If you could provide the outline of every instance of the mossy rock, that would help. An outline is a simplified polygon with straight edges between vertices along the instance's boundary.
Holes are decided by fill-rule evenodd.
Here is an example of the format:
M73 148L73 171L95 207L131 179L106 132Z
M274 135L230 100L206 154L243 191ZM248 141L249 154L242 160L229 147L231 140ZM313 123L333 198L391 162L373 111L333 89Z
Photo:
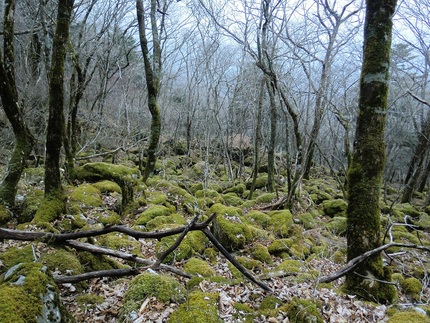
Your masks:
M162 205L166 206L168 199L168 197L163 193L155 191L153 191L148 193L147 192L147 197L146 199L148 203L149 204L158 205Z
M125 180L133 180L137 179L140 175L140 171L136 168L131 168L123 165L119 165L102 162L96 162L92 163L88 163L78 167L76 167L76 172L77 178L81 180L95 181L106 180L112 180L119 184L118 182Z
M266 229L270 224L270 216L265 213L261 211L256 210L252 210L248 212L245 217L251 221L252 223L257 225L264 229Z
M252 252L251 253L253 258L267 264L272 264L273 262L267 247L263 245L259 244L257 244L252 248Z
M75 205L79 208L89 208L102 207L103 205L102 196L100 190L94 186L90 184L85 183L80 185L74 189L71 193L69 197L69 202Z
M419 210L415 208L415 207L408 203L404 203L400 204L397 204L393 206L393 211L401 212L400 213L395 213L400 216L402 221L403 221L403 217L406 215L408 215L414 218L421 216Z
M159 301L169 305L170 302L177 303L181 303L185 301L186 295L186 289L173 277L162 274L154 274L147 272L145 272L132 279L125 294L122 308L120 312L119 319L122 323L131 320L133 312L138 312L141 305L145 298L150 297L154 297Z
M78 258L83 267L84 272L96 271L105 270L119 269L125 267L117 262L104 255L90 253L92 252L83 251L78 253Z
M75 300L82 310L84 311L89 308L93 308L103 303L104 301L104 297L98 295L92 294L83 294L76 296Z
M228 187L225 191L224 189L224 193L236 193L239 197L239 195L243 195L243 194L246 190L246 185L242 183L241 183L229 188Z
M280 272L282 272L290 274L299 273L301 270L302 263L301 262L297 260L288 259L283 261L275 267L275 271Z
M35 189L30 191L25 195L25 196L24 200L22 204L22 211L20 217L18 218L18 222L21 223L31 222L33 219L44 197L44 190Z
M102 180L104 181L97 182L93 184L92 185L98 189L101 193L113 193L111 192L121 193L121 189L119 185L116 183L112 181L108 180Z
M165 225L169 225L170 229L172 226L170 225L182 226L180 225L185 225L188 223L187 222L181 214L177 213L174 213L166 216L158 216L155 218L147 222L145 226L150 231L152 231L156 229L163 229L167 226Z
M319 311L315 303L311 301L297 298L293 298L290 302L281 308L282 311L286 311L289 319L289 322L294 323L312 322L319 323L324 323L324 320Z
M206 248L203 253L203 254L206 258L208 260L213 264L215 264L217 258L218 252L213 248Z
M258 311L259 312L262 314L267 314L271 315L268 313L272 312L280 307L284 304L284 302L278 298L273 296L267 296L265 297L264 297L259 306Z
M311 253L311 245L302 240L295 242L288 251L289 255L296 259L300 259L303 260L307 258Z
M241 249L243 249L247 243L251 241L252 235L250 228L245 224L243 222L241 218L241 210L237 208L225 206L220 204L214 204L209 211L211 214L216 213L217 215L213 222L213 231L214 235L225 248L230 251Z
M64 311L60 302L57 288L51 277L46 273L47 269L42 263L20 263L9 269L4 278L4 280L0 286L0 322L26 323L49 322L55 323L66 322L71 322L72 320Z
M337 235L343 236L346 234L347 228L347 218L345 217L335 216L326 224L326 228L331 232Z
M113 232L111 233L105 234L97 237L95 243L100 246L106 247L115 250L126 251L135 255L142 256L141 249L141 244L136 239L122 233Z
M278 238L285 238L290 236L293 223L291 212L288 210L281 210L279 211L273 211L268 214L270 217L270 221L268 229L271 232Z
M20 263L29 263L34 261L33 248L31 244L21 247L13 247L9 248L3 252L0 253L0 259L5 267L0 268L1 272L16 265Z
M263 268L263 265L261 261L244 256L239 256L235 258L242 266L251 271L257 272L261 272Z
M342 199L336 199L332 200L326 200L322 202L324 214L328 216L333 217L337 215L340 216L344 216L347 208L347 202Z
M103 210L94 214L97 220L97 223L100 223L104 225L117 225L121 224L121 218L116 212L109 210Z
M266 194L259 195L256 199L256 203L266 204L267 203L271 203L277 198L277 194L275 193L264 193Z
M190 295L186 303L180 305L180 306L176 311L172 313L167 322L170 323L196 322L215 323L222 323L223 321L218 314L218 301L219 295L215 293L206 293L198 291L193 291Z
M290 238L284 239L286 238L282 239L278 239L274 241L269 245L268 249L269 253L278 256L284 253L288 253L291 247L294 243L294 240Z
M229 206L239 206L243 204L243 199L239 197L234 193L228 193L222 195L222 198L225 204Z
M421 240L417 237L416 233L409 232L405 226L394 226L392 230L392 235L394 239L395 242L402 243L406 243L404 242L416 244L421 244Z
M12 218L12 213L7 207L2 204L0 204L0 226L4 225L9 222Z
M237 322L252 323L257 315L254 309L252 308L247 304L239 303L237 302L233 304L233 308L235 309L235 313L233 314L233 318L237 320Z
M184 271L190 274L203 276L204 277L210 277L215 275L215 271L211 268L207 262L203 260L198 258L192 257L185 263L184 267Z
M300 224L306 229L313 229L317 227L317 223L315 220L314 216L310 213L302 213L297 216L297 218Z
M138 225L144 225L150 221L150 220L154 219L159 216L166 216L171 214L171 210L168 208L162 205L150 205L145 211L140 214L135 223Z
M415 301L419 300L421 291L423 287L421 281L414 277L410 277L405 279L400 283L404 293L406 294L406 296Z
M170 253L164 261L166 263L170 263L174 260L179 261L189 258L196 254L202 254L206 248L208 240L204 233L200 231L193 231L188 233L182 241L180 245L176 248L174 252ZM158 241L155 248L157 256L160 256L164 252L172 245L177 241L178 235L171 236L165 237Z
M408 311L404 312L396 312L392 317L391 316L387 322L388 323L430 323L430 318L422 314L414 312Z
M418 220L416 221L415 222L415 226L416 224L419 228L428 232L430 231L430 215L426 213L421 213Z
M50 271L55 272L59 272L64 275L68 274L75 275L84 273L83 268L80 262L78 257L73 253L64 249L55 249L43 255L40 261L47 266Z
M202 189L204 190L199 190L194 193L196 194L194 194L196 198L207 197L212 199L216 199L221 197L220 192L219 194L216 190L208 189Z

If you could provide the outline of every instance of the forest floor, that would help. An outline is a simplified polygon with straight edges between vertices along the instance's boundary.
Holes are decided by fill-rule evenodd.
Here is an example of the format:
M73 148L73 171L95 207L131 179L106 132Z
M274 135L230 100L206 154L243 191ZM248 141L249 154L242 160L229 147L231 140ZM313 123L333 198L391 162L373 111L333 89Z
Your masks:
M116 188L107 189L107 181L89 184L81 181L67 187L69 213L52 225L60 232L85 230L120 224L138 230L159 232L186 224L199 212L203 222L213 212L225 213L228 220L244 228L245 242L231 249L231 253L256 278L272 290L267 292L240 274L222 254L206 239L202 240L203 246L193 245L189 255L183 256L185 248L182 243L168 263L184 273L195 272L199 278L194 280L162 270L157 273L174 277L185 289L187 297L198 291L216 296L216 318L208 318L207 322L309 322L313 316L316 322L402 322L395 316L406 311L411 319L416 315L423 315L420 322L430 321L430 254L426 251L398 248L387 251L387 259L395 274L392 278L399 296L392 305L377 304L342 292L343 278L327 283L319 283L319 278L333 274L346 264L345 208L339 183L329 175L323 174L303 183L297 203L285 215L291 222L277 223L276 215L286 210L275 210L278 201L287 194L281 185L277 193L267 193L261 184L251 201L246 199L248 193L245 181L230 182L220 167L211 166L207 189L203 189L202 178L204 166L198 163L179 168L179 158L161 162L158 174L145 185L135 181L135 201L120 215L116 213L122 197ZM127 298L134 276L118 278L98 278L79 283L59 284L62 303L77 322L167 322L184 302L164 301L149 293L134 304L133 315L124 316ZM425 196L416 196L416 205L395 204L397 191L391 189L381 202L383 233L394 241L430 246L429 214L419 208ZM160 239L135 239L119 233L109 233L111 240L102 238L80 239L97 245L135 254L154 263L172 240ZM56 274L74 274L67 263L51 263L45 255L57 252L55 247L39 242L25 242L6 240L0 244L0 254L31 245L34 257L48 266ZM27 170L20 185L21 212L38 198L42 189L42 171ZM186 266L192 257L202 260L208 265L209 274L200 273ZM29 223L18 224L15 219L8 224L9 228L41 230ZM411 230L403 221L408 214L419 224L417 230ZM262 247L269 252L269 258L259 257L255 250ZM291 305L301 300L306 301L294 315ZM406 283L412 279L419 282L419 290ZM114 259L123 266L131 266L129 261ZM154 215L156 208L161 206L166 213ZM77 215L84 220L85 225L77 225ZM284 245L284 249L275 246L280 240ZM1 273L8 269L1 263ZM317 314L313 312L306 307L316 308ZM307 313L301 317L300 311ZM146 271L153 272L148 266ZM260 178L264 183L264 174Z

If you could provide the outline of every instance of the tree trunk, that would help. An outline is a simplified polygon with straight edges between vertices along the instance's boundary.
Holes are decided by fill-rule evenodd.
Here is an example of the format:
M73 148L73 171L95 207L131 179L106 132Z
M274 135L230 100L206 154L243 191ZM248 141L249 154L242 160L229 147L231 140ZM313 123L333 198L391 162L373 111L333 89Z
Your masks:
M359 110L352 161L348 174L348 187L349 203L347 213L348 220L347 241L348 245L347 252L348 261L366 252L380 246L380 210L379 201L383 171L385 164L385 150L384 135L387 109L388 83L388 77L392 29L392 17L396 4L396 0L367 0L366 17L364 29L364 53L360 84ZM390 280L390 273L383 265L381 255L377 254L359 265L354 272L347 275L345 283L345 288L349 293L353 293L363 298L384 303L390 303L395 297L395 286L383 282Z
M21 177L26 161L29 157L34 144L34 139L29 130L25 122L19 103L18 93L16 87L14 64L14 22L15 0L9 0L5 2L4 21L4 64L0 53L0 80L0 96L5 113L12 127L14 133L15 139L13 151L7 167L6 175L0 185L0 202L10 205L14 205L17 189L17 185Z
M151 60L148 47L148 40L146 34L143 2L140 0L136 0L137 17L139 28L139 34L141 49L143 55L148 95L148 107L152 117L151 124L151 132L147 154L147 159L142 178L144 182L153 174L157 157L156 156L158 146L161 132L161 117L157 102L160 82L161 64L161 49L156 19L155 15L157 10L157 0L151 0L150 16L153 46L152 60ZM160 26L164 25L164 15ZM163 8L163 12L164 14L168 8Z
M45 182L45 198L43 203L36 213L36 220L46 221L48 222L52 221L65 211L66 202L61 180L60 167L60 152L63 142L65 120L64 119L64 70L66 55L66 48L69 37L69 29L74 0L60 0L58 4L57 21L56 29L53 41L53 48L51 62L51 67L49 77L49 112L46 143L45 172L44 180Z

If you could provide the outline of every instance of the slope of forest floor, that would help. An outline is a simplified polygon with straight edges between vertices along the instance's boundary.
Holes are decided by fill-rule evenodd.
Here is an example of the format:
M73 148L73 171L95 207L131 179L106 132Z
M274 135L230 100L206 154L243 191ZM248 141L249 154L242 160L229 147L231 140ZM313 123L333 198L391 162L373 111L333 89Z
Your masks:
M180 285L183 296L176 298L172 295L167 298L143 284L141 296L131 295L139 276L113 278L102 277L82 282L59 284L62 303L77 322L198 322L203 319L207 322L402 322L404 315L411 321L417 315L417 322L430 321L430 256L429 252L412 249L392 248L383 255L393 272L393 281L398 291L398 298L394 304L376 304L342 292L343 277L330 283L319 283L319 278L332 274L344 266L346 262L345 216L346 204L339 181L323 170L314 173L313 179L303 182L293 206L288 210L279 207L288 190L279 180L277 193L265 192L266 174L261 173L257 180L257 189L252 200L248 200L251 168L243 167L241 180L230 181L224 164L197 162L186 156L173 156L157 162L157 174L144 185L131 172L128 178L133 185L134 199L126 206L121 205L121 188L111 178L102 178L76 181L73 185L65 185L68 198L68 213L51 225L31 222L43 195L43 168L27 168L20 184L18 197L19 207L13 210L14 218L3 226L13 229L57 232L74 232L119 225L143 232L157 232L187 225L198 215L198 223L207 220L212 214L216 215L211 231L228 250L254 277L273 291L268 292L245 278L200 231L190 231L178 247L163 262L194 277L190 279L165 270L156 271L159 276L173 277ZM139 267L131 261L105 256L95 259L70 247L56 247L40 242L24 242L5 239L0 246L1 273L27 257L30 249L31 258L44 264L56 275L71 275L102 269ZM430 246L430 222L429 209L421 209L426 195L416 195L413 205L396 203L398 192L387 185L381 201L382 221L385 243L390 241ZM107 234L78 240L126 253L153 262L174 243L178 235L156 239L135 239L123 233L113 232ZM135 165L124 157L121 163L125 168L136 169ZM144 273L155 273L148 265L139 269ZM107 163L97 165L109 167Z

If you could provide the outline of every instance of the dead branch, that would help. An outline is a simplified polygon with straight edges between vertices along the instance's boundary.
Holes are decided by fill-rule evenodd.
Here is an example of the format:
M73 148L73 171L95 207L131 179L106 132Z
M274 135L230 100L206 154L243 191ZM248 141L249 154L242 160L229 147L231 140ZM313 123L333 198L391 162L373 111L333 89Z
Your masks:
M319 279L319 283L327 283L333 281L342 277L349 273L353 270L361 263L368 259L368 258L381 252L392 247L400 247L416 249L422 250L430 252L430 248L421 245L411 244L389 243L369 251L351 260L342 268L336 272L328 276L324 276Z
M76 283L82 281L96 278L109 277L118 277L134 275L133 276L140 274L142 269L140 268L128 268L126 269L122 269L104 270L91 272L77 275L69 276L54 276L54 281L58 284L72 283ZM142 268L147 269L147 266Z

